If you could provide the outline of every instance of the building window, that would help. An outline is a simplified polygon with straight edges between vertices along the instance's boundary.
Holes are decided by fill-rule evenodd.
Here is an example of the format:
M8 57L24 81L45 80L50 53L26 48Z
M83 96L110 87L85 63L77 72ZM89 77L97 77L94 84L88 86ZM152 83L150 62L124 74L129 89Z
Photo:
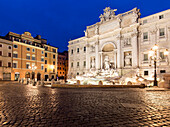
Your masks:
M47 68L45 68L45 72L47 72Z
M166 70L160 70L160 73L166 73Z
M165 35L165 29L164 28L160 28L159 31L159 35L160 37L164 37Z
M11 62L8 62L8 67L11 67Z
M43 62L44 61L44 57L41 57L41 61Z
M11 49L11 46L8 46L8 49Z
M53 59L55 59L55 55L53 55Z
M27 51L30 51L30 48L27 48Z
M45 57L47 57L47 53L45 53Z
M53 61L53 65L55 65L55 61Z
M61 75L61 72L60 73Z
M86 47L84 47L84 52L86 52Z
M159 19L163 19L164 17L164 15L161 15L160 14Z
M0 67L2 67L2 61L0 61Z
M144 41L148 40L148 32L144 32L146 33L143 33L143 39Z
M32 49L32 52L35 52L35 49Z
M77 72L77 75L79 75L79 72Z
M64 72L63 73L64 75Z
M13 62L13 68L17 68L17 62Z
M41 51L41 54L44 54L44 51Z
M47 64L47 60L45 60L45 64Z
M26 63L26 68L29 69L30 63Z
M71 64L71 67L73 67L73 61Z
M77 48L77 53L79 53L79 48Z
M144 71L144 76L148 76L149 72L148 71Z
M143 20L143 24L146 24L147 22L147 20Z
M42 63L41 68L41 70L44 70L44 65Z
M165 60L165 57L164 52L160 52L160 58L163 60Z
M13 46L14 48L18 48L18 45L14 44Z
M2 56L2 51L0 51L0 56Z
M64 68L63 69L64 71Z
M79 62L77 62L77 67L79 67Z
M56 49L53 49L53 52L56 53Z
M53 69L53 72L55 72L55 69Z
M84 67L86 67L86 61L84 61Z
M11 57L11 53L8 53L8 57Z
M32 60L35 60L35 55L32 55Z
M2 47L2 44L0 44L0 47Z
M144 54L144 59L142 60L147 61L148 61L148 54Z
M18 53L16 52L14 52L13 55L14 58L18 58Z
M71 51L71 54L73 54L73 48Z
M30 60L30 54L27 54L26 56L27 57L25 58Z

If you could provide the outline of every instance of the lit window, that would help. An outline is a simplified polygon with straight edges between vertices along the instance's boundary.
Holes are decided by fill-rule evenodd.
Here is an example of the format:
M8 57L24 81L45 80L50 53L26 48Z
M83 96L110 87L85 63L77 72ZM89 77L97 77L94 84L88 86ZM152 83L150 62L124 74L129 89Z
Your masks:
M35 60L35 55L32 55L32 60Z
M26 57L26 59L30 59L30 54L27 54Z
M18 53L16 52L14 52L13 55L14 58L18 58Z

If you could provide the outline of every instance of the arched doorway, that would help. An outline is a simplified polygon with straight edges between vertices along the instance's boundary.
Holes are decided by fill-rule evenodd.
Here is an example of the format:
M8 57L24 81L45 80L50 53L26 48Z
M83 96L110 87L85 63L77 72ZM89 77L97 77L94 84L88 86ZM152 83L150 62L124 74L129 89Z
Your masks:
M41 74L39 73L37 73L37 81L41 80Z
M103 45L101 51L102 49L101 60L101 69L105 69L106 70L111 69L115 69L116 67L116 55L117 57L115 50L116 47L114 43L110 42L108 43L106 43Z

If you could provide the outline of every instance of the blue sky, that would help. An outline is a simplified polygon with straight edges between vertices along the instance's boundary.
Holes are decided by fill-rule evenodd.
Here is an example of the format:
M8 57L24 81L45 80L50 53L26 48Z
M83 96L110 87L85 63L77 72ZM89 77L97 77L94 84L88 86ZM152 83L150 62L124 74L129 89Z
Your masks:
M20 34L28 30L34 37L39 33L43 38L47 39L48 43L57 47L59 47L59 51L67 50L68 41L85 35L83 31L86 29L86 26L91 25L99 21L99 17L102 12L103 14L103 10L107 5L113 9L117 9L116 14L122 13L130 10L136 7L140 9L141 17L144 17L165 10L170 9L170 0L0 0L0 35L4 36L10 31Z

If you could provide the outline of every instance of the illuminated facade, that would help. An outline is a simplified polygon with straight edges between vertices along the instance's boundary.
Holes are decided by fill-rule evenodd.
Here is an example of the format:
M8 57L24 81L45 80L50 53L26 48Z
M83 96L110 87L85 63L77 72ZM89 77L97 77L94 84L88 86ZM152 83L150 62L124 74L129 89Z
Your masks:
M58 48L46 44L47 42L47 40L46 39L42 39L40 35L38 35L34 38L30 35L32 34L28 32L24 32L22 35L11 32L9 32L5 37L6 39L11 41L13 45L13 49L12 47L13 52L12 63L13 63L12 66L11 80L15 80L28 78L33 79L39 80L43 79L47 80L47 78L51 79L52 78L56 78L57 70L57 52Z
M108 7L106 7L103 14L100 15L100 21L93 25L87 27L85 32L85 36L74 40L69 41L69 67L68 78L73 78L77 75L81 75L85 74L90 71L93 71L106 69L114 69L121 75L129 75L133 74L138 73L142 76L149 79L153 77L153 70L154 72L153 64L149 56L149 50L156 44L160 47L157 54L160 59L157 71L160 74L170 72L170 63L169 65L170 55L166 58L163 53L167 48L170 52L170 10L168 10L155 14L142 18L140 18L140 14L139 9L135 8L127 12L121 14L115 15L116 8L114 11Z
M59 80L60 79L67 79L68 67L68 53L69 52L65 51L62 53L58 53L58 67L57 72Z
M2 38L0 38L0 80L11 80L12 62L12 42Z

